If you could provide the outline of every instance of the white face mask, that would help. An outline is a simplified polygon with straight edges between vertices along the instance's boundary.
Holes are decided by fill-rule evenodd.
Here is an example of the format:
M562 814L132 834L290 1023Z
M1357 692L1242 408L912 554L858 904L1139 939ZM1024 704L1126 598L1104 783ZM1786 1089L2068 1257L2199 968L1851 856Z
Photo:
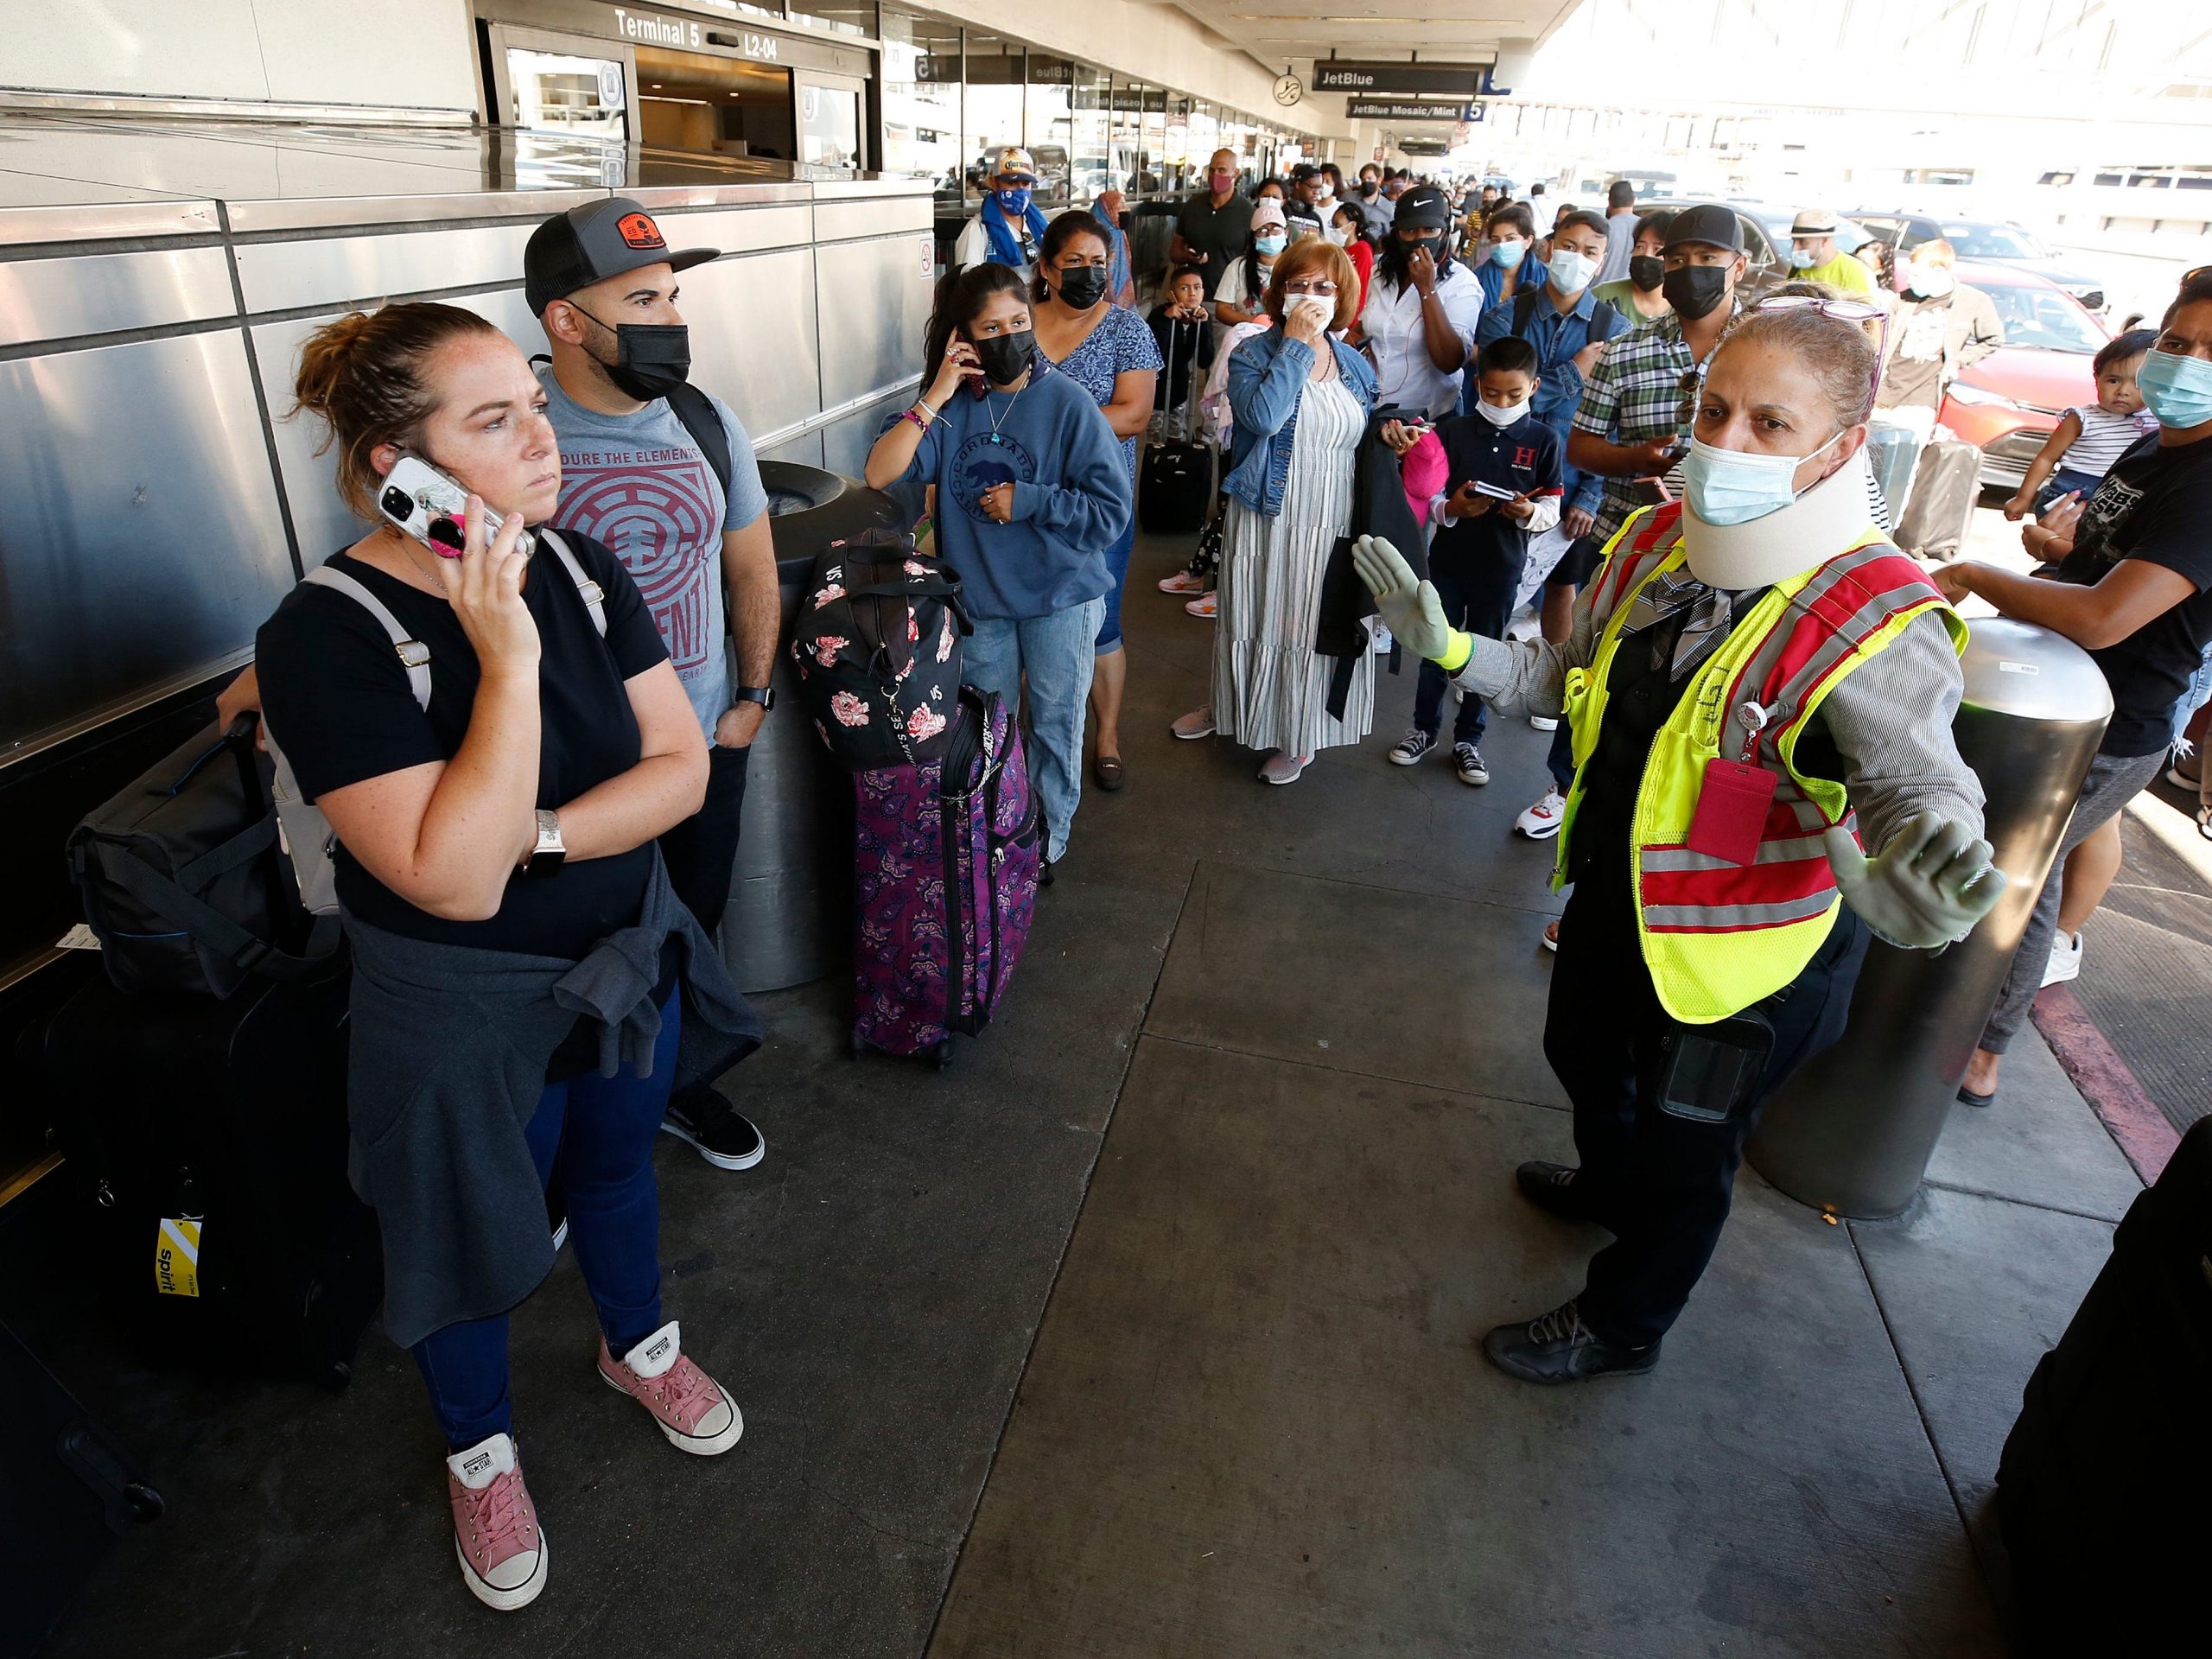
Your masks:
M1492 425L1502 429L1512 425L1527 415L1534 400L1530 397L1509 405L1497 405L1479 400L1475 406L1478 413Z
M1351 238L1351 233L1349 229L1332 225L1326 231L1327 238L1334 245L1340 247L1346 245Z
M1300 311L1312 311L1325 326L1332 321L1335 315L1336 302L1334 297L1311 294L1299 294L1287 296L1286 315L1295 315Z
M1915 262L1910 266L1908 283L1911 291L1925 298L1942 297L1954 292L1955 278L1948 268L1940 264Z

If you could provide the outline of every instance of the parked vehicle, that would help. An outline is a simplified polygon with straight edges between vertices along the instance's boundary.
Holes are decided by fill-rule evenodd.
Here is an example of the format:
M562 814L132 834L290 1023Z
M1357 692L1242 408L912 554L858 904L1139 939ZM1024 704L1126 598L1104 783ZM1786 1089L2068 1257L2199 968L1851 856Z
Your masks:
M1955 270L1959 280L1988 296L1998 312L2007 337L2005 346L1962 371L1951 385L1938 415L1942 424L1982 449L1981 482L2017 489L2029 465L2066 408L2094 401L2096 390L2091 359L2111 336L2105 324L2056 284L2024 266L1961 260Z
M2093 313L2102 314L2107 307L2104 281L2061 260L2030 231L2012 222L1944 218L1910 213L1855 211L1852 216L1867 231L1907 257L1919 244L1941 238L1950 241L1959 258L2031 271L2050 280Z

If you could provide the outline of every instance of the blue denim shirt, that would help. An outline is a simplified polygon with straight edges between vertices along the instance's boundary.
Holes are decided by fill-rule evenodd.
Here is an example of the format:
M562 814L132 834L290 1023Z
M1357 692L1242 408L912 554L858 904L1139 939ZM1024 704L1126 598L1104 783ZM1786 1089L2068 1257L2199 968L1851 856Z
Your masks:
M1280 513L1294 443L1297 415L1315 358L1313 348L1288 336L1280 326L1239 342L1230 359L1226 387L1233 421L1230 466L1224 487L1249 509L1270 518ZM1375 371L1363 356L1339 341L1330 340L1342 381L1368 411L1373 409L1376 390Z
M1568 311L1561 313L1548 293L1531 310L1524 337L1539 353L1539 383L1534 395L1532 413L1560 435L1562 454L1586 380L1572 359L1594 339L1610 340L1634 325L1616 310L1608 330L1603 336L1592 336L1592 327L1599 302L1592 288L1586 288ZM1580 508L1594 515L1599 506L1603 480L1566 465L1564 471L1565 508ZM1478 346L1510 334L1518 296L1486 310L1477 330ZM1478 398L1476 376L1470 374L1465 379L1459 413L1471 415Z

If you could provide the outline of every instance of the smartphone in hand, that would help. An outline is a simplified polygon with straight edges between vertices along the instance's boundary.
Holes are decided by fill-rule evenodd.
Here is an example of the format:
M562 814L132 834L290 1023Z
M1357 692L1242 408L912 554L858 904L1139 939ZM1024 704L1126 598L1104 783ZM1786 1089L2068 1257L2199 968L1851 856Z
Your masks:
M434 465L415 454L403 452L378 487L376 500L380 516L388 523L441 556L458 559L465 548L467 488ZM525 530L517 543L526 560L535 552L535 538ZM500 515L486 503L486 523L495 527Z

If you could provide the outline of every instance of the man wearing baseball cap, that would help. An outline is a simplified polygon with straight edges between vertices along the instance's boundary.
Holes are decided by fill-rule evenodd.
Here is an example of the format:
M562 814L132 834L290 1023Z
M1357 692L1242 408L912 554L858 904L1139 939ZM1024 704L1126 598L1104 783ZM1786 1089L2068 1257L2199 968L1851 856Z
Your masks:
M524 296L543 327L552 359L538 371L561 454L563 486L552 524L594 537L613 550L639 583L709 744L710 779L702 810L660 837L671 885L711 937L728 907L751 745L773 702L768 685L780 627L779 601L765 492L747 433L724 402L688 383L691 348L677 300L678 273L717 257L714 248L671 250L656 220L635 200L614 196L546 219L531 236L524 254ZM663 1126L721 1169L751 1168L766 1152L759 1131L704 1079L688 1082L681 1072Z
M988 194L978 213L969 220L955 245L950 265L957 270L987 263L996 263L1014 268L1027 280L1033 276L1038 246L1046 227L1046 217L1033 203L1033 193L1039 176L1028 150L1010 145L1000 150Z
M1790 230L1790 259L1796 279L1822 283L1838 289L1843 294L1873 300L1876 296L1872 274L1860 260L1839 247L1838 236L1842 226L1835 214L1828 209L1811 208L1798 212Z

